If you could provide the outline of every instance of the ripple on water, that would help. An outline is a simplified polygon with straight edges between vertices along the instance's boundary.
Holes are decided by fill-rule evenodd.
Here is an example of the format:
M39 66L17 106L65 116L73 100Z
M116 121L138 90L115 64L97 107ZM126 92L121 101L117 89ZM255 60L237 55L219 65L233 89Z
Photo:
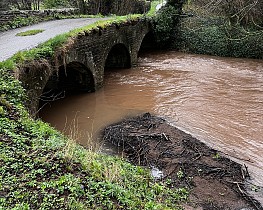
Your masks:
M86 132L98 131L108 124L115 122L128 115L132 115L144 112L151 112L164 117L173 124L203 141L214 148L222 151L242 164L246 164L251 172L254 183L263 186L263 73L263 61L258 60L227 58L199 55L192 55L174 52L156 52L150 53L139 59L138 66L131 69L120 69L107 72L105 76L105 86L97 92L65 99L54 103L42 111L42 118L62 130L65 126L65 120L70 121L77 115L81 122L78 128ZM81 139L80 143L85 144L85 139Z

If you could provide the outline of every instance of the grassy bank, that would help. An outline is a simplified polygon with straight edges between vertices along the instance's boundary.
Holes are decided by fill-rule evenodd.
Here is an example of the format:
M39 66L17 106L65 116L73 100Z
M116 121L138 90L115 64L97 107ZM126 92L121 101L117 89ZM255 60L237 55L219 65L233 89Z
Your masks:
M75 138L66 137L42 121L33 119L24 105L25 101L29 100L26 95L26 91L19 81L15 79L13 73L19 65L26 61L52 57L57 47L61 47L69 39L86 30L90 30L96 26L104 27L113 22L120 22L140 17L134 14L97 23L56 37L34 49L18 53L6 61L0 63L0 179L0 209L181 209L177 204L188 196L185 189L172 190L167 187L167 183L157 182L152 178L148 170L133 165L120 158L99 154L91 150L78 145Z
M211 11L207 8L193 3L190 3L184 7L184 12L191 15L188 17L182 18L178 32L177 38L174 44L176 48L182 51L200 54L205 54L221 56L254 58L261 59L263 58L263 28L253 23L245 25L238 23L233 24L225 15Z
M164 209L169 207L176 208L177 201L183 199L187 194L182 190L172 191L165 187L165 183L157 183L153 181L148 172L141 168L132 165L118 158L108 156L95 153L84 148L75 143L73 139L69 139L53 129L43 122L34 120L30 118L23 106L23 100L25 100L24 91L18 82L1 70L0 74L1 76L0 84L1 90L1 108L0 161L1 165L0 174L0 208L5 209L13 208L18 209L129 209L151 209L155 208Z

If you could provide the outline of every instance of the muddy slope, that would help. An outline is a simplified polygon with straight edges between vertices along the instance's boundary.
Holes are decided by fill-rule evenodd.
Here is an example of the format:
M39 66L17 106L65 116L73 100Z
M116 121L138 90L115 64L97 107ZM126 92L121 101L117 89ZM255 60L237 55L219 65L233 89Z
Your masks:
M169 125L166 121L158 117L153 116L146 112L145 114L137 117L127 119L119 123L111 125L105 128L103 135L104 139L123 149L124 153L132 163L139 165L159 168L163 173L160 179L165 180L169 180L170 187L187 187L190 191L189 201L185 208L188 209L202 209L207 210L211 209L229 210L254 209L259 210L263 209L261 205L247 194L244 185L245 180L249 175L247 170L239 164L234 162L229 159L224 157L217 151L210 148L195 138L174 127Z

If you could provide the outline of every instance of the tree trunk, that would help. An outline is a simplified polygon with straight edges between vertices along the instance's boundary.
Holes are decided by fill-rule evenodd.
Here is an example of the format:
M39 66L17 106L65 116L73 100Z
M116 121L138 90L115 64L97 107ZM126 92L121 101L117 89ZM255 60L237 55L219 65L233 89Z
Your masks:
M21 9L24 10L31 10L32 9L32 5L31 0L22 0L22 4Z

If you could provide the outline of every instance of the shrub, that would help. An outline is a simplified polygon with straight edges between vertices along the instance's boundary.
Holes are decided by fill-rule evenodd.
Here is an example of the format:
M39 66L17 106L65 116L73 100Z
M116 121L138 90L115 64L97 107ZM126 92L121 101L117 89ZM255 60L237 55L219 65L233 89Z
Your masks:
M155 18L155 24L154 31L156 36L157 42L164 46L171 42L175 38L176 34L176 30L179 18L179 10L176 8L170 5L167 6L162 8L157 14Z
M263 50L263 30L251 25L244 26L240 24L232 25L227 16L219 16L213 12L204 11L204 9L200 7L194 7L193 5L189 5L185 8L185 12L193 14L193 17L188 17L181 20L180 25L178 29L178 35L174 43L176 48L182 51L203 54L207 54L221 56L238 57L257 58L261 59L263 56L262 52Z

